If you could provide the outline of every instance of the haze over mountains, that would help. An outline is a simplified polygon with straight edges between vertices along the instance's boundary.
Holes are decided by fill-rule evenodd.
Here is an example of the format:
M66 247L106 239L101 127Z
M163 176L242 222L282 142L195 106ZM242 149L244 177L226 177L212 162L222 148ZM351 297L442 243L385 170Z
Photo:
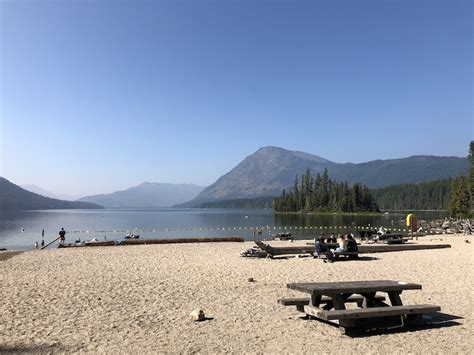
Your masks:
M98 209L103 208L96 204L84 202L66 201L45 197L26 190L2 177L0 177L0 210L27 210L50 209Z
M26 190L40 195L46 197L54 199L66 200L71 201L75 200L79 198L79 196L68 195L64 194L57 194L46 190L38 186L31 184L27 184L23 185L18 185L22 188Z
M189 184L152 183L149 181L125 190L107 194L103 194L88 196L78 199L78 201L95 203L105 207L122 208L166 207L168 207L194 199L205 187Z
M296 173L300 177L308 167L313 174L322 173L327 168L331 179L338 181L346 181L351 184L357 182L363 183L369 187L380 187L404 183L418 183L462 174L467 172L469 164L467 158L453 157L423 156L413 156L399 159L379 160L356 164L352 163L336 163L315 155L296 151L291 151L276 147L263 147L253 154L247 157L233 169L201 192L194 200L190 201L182 206L198 206L205 202L243 198L252 198L262 196L275 196L281 194L283 189L287 189L293 185Z

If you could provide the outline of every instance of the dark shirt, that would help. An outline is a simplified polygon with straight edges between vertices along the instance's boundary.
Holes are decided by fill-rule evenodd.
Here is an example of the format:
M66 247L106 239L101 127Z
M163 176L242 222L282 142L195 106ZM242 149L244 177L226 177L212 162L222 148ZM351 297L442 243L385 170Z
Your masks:
M358 252L358 247L356 241L352 239L348 239L347 242L347 251L350 252Z
M59 237L60 235L61 239L64 239L65 237L66 232L62 230L62 231L59 232Z

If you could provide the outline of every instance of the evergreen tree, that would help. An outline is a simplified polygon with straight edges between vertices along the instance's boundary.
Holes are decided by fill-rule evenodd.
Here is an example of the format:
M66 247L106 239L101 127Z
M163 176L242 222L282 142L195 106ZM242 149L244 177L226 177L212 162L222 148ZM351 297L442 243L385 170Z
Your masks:
M451 196L448 208L448 212L451 217L462 218L469 216L470 206L470 194L467 177L461 176L454 180L452 190Z
M471 210L474 210L474 141L470 141L470 146L468 158L470 163L469 178L470 201L470 206Z

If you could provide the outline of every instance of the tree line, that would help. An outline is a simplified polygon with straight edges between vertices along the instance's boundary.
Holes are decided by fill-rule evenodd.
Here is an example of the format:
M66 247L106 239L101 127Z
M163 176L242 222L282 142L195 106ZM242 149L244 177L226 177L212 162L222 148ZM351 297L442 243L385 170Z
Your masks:
M383 187L370 190L375 200L382 210L443 210L447 208L454 179L448 178L429 182L424 182L417 184L402 184Z
M347 182L337 182L330 179L326 168L321 176L319 172L314 177L308 168L305 174L300 179L296 176L293 187L287 192L284 189L281 196L274 198L273 203L274 212L370 212L379 211L379 208L367 187L363 184L357 183L350 187Z
M266 209L272 208L272 203L273 197L269 196L264 197L250 198L246 198L223 200L206 202L199 205L199 208L241 208L250 209L254 208L259 209Z

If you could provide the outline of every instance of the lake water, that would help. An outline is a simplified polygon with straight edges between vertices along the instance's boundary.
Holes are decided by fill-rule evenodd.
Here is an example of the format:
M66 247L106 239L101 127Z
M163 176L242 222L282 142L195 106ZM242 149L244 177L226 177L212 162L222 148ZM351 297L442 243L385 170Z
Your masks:
M269 233L288 231L293 233L298 238L307 238L319 235L320 231L339 233L349 230L353 231L369 225L378 227L383 226L389 228L403 228L403 221L408 212L391 213L387 215L298 215L294 214L274 215L271 210L248 209L107 209L103 210L59 210L25 211L10 213L0 212L0 248L15 249L32 249L36 240L40 244L42 228L45 230L45 243L57 237L60 228L64 227L67 232L66 243L73 243L76 239L87 240L94 238L112 240L123 239L128 232L140 235L140 239L157 239L187 237L202 237L235 236L251 240L253 236L252 229L258 226L264 228L263 238L268 238ZM418 219L432 219L444 217L443 212L417 212Z

